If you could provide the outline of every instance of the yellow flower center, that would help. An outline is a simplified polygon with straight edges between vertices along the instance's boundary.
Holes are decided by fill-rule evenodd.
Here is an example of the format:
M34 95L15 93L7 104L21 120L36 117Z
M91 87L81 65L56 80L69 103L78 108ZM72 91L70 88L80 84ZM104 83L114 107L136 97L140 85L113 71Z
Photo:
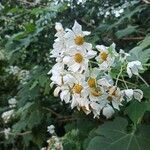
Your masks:
M108 53L104 52L101 52L100 54L100 58L104 61L106 61L108 56Z
M117 87L116 86L112 86L109 90L109 95L112 96L116 96Z
M74 58L75 62L80 63L83 61L83 57L80 53L76 53L74 56Z
M101 91L98 90L94 88L92 89L90 90L92 91L90 91L93 96L97 97L102 95Z
M79 94L80 94L83 88L80 84L75 84L73 87L73 92Z
M96 87L96 82L95 78L89 78L87 82L89 87L92 87L90 88L95 87Z
M75 44L80 45L82 45L84 42L84 37L80 36L76 36L74 40L75 42Z

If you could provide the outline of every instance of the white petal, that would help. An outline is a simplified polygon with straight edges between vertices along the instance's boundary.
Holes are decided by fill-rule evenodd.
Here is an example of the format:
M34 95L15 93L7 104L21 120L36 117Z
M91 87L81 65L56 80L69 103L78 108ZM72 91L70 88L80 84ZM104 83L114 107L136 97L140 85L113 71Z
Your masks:
M92 50L89 50L87 53L87 58L90 59L96 56L97 52Z
M54 91L54 96L57 97L58 97L59 93L61 89L60 87L56 87Z
M107 87L110 87L112 85L104 78L100 79L96 82L99 84L99 85Z
M102 112L104 116L108 119L112 117L115 112L113 108L109 105L105 106L107 107L104 107Z
M89 51L90 50L92 50L92 44L84 42L83 47L84 45L85 49Z
M115 109L120 110L119 105L119 103L115 101L112 101L112 104Z
M127 64L127 73L130 79L132 77L132 73L131 70Z
M90 35L92 33L88 31L83 31L83 34L86 36Z
M127 101L130 101L133 97L133 90L132 89L128 89L123 91L126 97L127 97Z
M76 97L73 96L71 106L72 109L78 105L78 101L77 101Z
M57 31L63 31L63 27L61 23L57 22L56 21L55 28Z
M81 65L78 63L76 63L74 64L68 68L74 72L76 72L80 69Z
M107 51L107 47L106 47L103 45L96 45L96 49L98 49L100 51Z
M67 64L71 61L71 57L69 56L65 56L63 59L63 63L66 64Z
M82 35L82 26L76 21L75 20L74 27L73 25L72 29L77 36L79 34Z
M141 100L143 97L143 91L142 91L139 89L135 89L133 93L135 99L137 99L138 101L142 101Z

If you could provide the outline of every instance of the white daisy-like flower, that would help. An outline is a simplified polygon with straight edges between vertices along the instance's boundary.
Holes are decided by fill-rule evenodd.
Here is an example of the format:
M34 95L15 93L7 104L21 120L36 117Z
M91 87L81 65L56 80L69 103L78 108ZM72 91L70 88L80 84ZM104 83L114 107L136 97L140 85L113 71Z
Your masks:
M83 99L85 99L86 95L86 90L85 90L87 86L85 80L85 76L81 74L77 73L75 75L73 74L67 73L69 74L64 75L62 79L63 81L63 85L59 86L55 89L55 93L57 90L57 94L60 93L60 99L66 103L71 103L71 107L72 109L77 106L78 107L83 106Z
M51 56L51 57L55 57L55 58L59 57L63 57L60 55L63 55L63 53L66 49L66 41L64 37L65 33L65 32L61 23L56 23L55 26L55 28L57 32L55 35L57 38L56 40L55 38L55 41L53 45L53 50L50 52Z
M119 106L122 106L121 102L123 101L123 95L119 88L115 86L113 86L109 88L107 100L111 102L109 103L112 103L112 105L115 109L120 110Z
M87 90L87 85L85 81L83 80L76 80L76 81L71 88L71 97L72 95L71 103L71 107L72 109L77 106L77 107L81 107L85 106L85 107L88 111L88 107L87 103L86 98L88 95L87 91L86 88Z
M108 104L103 108L102 113L107 119L111 118L115 112L113 108Z
M107 101L107 96L105 88L102 86L109 86L107 87L111 86L108 81L104 78L100 79L97 80L98 73L94 74L94 73L93 71L90 75L90 76L87 81L88 87L87 89L89 101L90 101L90 106L94 115L94 117L98 117L99 116L101 111L103 107L109 103L108 99Z
M88 82L87 80L89 87L95 87L100 86L107 90L109 87L113 85L113 80L110 76L105 74L101 74L101 70L97 68L93 68L93 70L89 73Z
M66 64L67 64L68 68L68 70L75 72L79 72L82 73L84 71L88 71L88 65L89 59L93 58L96 54L96 52L91 50L87 52L85 52L79 49L79 50L70 49L70 51L68 51L67 56L66 55L63 59L63 63Z
M73 47L78 49L79 48L80 48L85 51L93 49L92 48L92 44L85 42L85 36L89 35L91 33L87 31L82 31L82 26L76 21L75 20L74 27L73 25L72 30L70 29L66 29L67 34L66 32L65 36L67 45L67 47Z
M130 79L134 73L134 75L139 75L138 69L139 70L143 70L143 69L142 65L140 61L131 61L133 62L129 62L127 65L127 73L129 77Z
M65 71L64 70L64 64L60 62L58 63L56 63L48 73L48 74L52 74L51 78L50 78L52 81L51 85L55 85L54 84L58 85L62 85L63 84L62 77L63 76Z
M100 70L104 70L105 71L109 70L112 65L113 65L115 57L114 56L114 52L109 50L108 49L110 48L103 45L97 45L96 48L98 49L99 53L99 55L95 58L96 60L99 64L99 66Z

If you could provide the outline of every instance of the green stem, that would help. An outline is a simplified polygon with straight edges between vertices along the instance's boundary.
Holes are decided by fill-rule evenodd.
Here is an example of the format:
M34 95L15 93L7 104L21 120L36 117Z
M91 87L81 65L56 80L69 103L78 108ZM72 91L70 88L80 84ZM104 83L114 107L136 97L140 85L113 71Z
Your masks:
M138 75L139 78L144 82L147 87L149 87L149 84L143 79L141 75Z

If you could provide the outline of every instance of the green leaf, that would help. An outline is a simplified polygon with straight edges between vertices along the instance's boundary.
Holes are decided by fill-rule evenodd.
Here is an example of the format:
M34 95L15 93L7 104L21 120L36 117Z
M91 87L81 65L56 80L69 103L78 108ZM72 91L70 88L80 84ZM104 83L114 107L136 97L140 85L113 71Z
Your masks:
M35 31L36 29L36 27L34 23L29 23L25 25L25 29L27 33L30 33Z
M39 85L42 87L44 87L47 81L47 79L46 75L43 75L43 74L39 76Z
M37 79L36 82L35 80L30 88L30 90L31 90L37 86L38 82Z
M40 124L41 119L42 121L43 114L41 114L39 110L34 110L29 116L29 117L27 121L28 126L30 129L36 125Z
M135 124L139 123L145 112L147 108L146 103L144 102L139 102L136 100L132 100L130 104L125 110L125 115L126 113L133 122Z
M150 87L148 87L144 85L145 86L141 86L140 88L143 92L143 96L148 100L150 100Z
M132 61L133 60L137 60L141 61L142 65L143 64L147 63L150 58L150 36L149 36L145 37L145 38L138 46L134 48L130 51L131 57L128 59Z
M119 117L114 120L115 121L110 122L106 122L106 123L100 126L94 131L95 135L90 141L86 150L149 150L150 144L150 126L139 126L137 130L130 133L126 132L126 127L128 123L125 119Z
M70 149L77 150L81 150L81 147L79 139L79 131L77 128L76 130L74 129L72 130L66 134L65 135L63 138L63 146L65 150L72 150Z
M119 39L126 36L131 34L137 32L137 27L139 26L133 26L129 25L127 28L120 30L116 32L116 35Z

